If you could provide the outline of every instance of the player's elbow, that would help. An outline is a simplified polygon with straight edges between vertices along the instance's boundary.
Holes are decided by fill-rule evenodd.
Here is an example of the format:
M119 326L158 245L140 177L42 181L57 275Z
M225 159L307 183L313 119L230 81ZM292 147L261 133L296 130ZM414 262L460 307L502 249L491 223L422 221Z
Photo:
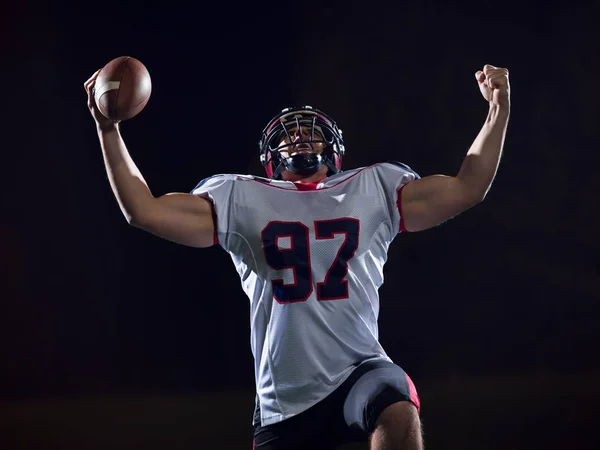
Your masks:
M479 194L471 193L468 195L463 196L459 199L456 199L453 205L453 208L449 208L449 216L454 217L472 208L483 201L485 197L485 194Z
M466 209L468 209L484 201L491 187L493 179L478 177L465 177L460 175L453 178L456 182L452 185L456 188L451 191L454 193L454 197L460 200Z
M456 201L461 204L461 205L464 210L469 209L474 206L482 202L485 198L489 189L489 185L470 185L465 183L461 183L460 188L455 191L456 195L455 196Z
M124 206L122 209L123 214L129 225L148 231L148 229L153 228L161 218L162 211L159 203L153 198L149 201L138 202L130 205L126 208Z
M125 214L125 218L128 224L137 228L142 228L142 222L139 217L129 214Z
M145 229L149 226L149 222L148 215L143 213L139 211L123 211L124 216L128 224L137 228Z
M471 203L471 207L476 205L484 201L490 189L489 185L488 187L486 187L486 188L473 191L472 195L470 196L469 201Z

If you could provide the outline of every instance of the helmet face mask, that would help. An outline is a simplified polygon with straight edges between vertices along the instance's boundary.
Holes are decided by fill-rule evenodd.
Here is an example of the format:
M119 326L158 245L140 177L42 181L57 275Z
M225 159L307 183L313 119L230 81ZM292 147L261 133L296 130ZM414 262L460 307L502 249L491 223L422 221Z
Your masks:
M323 112L309 106L293 108L286 108L271 120L264 129L259 143L261 164L265 167L268 176L273 179L280 179L282 170L287 169L296 174L308 176L318 171L324 164L328 166L328 176L337 173L341 170L342 157L344 153L342 133L333 120ZM317 144L324 144L323 152L319 153L304 153L286 157L279 152L286 151L291 147L302 143ZM298 131L298 140L294 143L292 137Z

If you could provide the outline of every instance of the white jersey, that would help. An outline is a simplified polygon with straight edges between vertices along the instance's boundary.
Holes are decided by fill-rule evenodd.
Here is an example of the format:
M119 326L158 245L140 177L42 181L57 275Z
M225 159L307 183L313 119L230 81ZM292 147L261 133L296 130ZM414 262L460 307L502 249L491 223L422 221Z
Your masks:
M257 402L263 426L284 420L302 412L324 398L343 382L360 363L376 358L389 359L378 340L379 287L383 284L383 269L389 245L402 227L397 191L419 176L401 163L388 162L338 173L318 183L306 184L272 180L248 175L217 175L204 180L191 192L213 202L215 213L215 240L230 254L241 279L242 287L250 300L251 347L254 358Z

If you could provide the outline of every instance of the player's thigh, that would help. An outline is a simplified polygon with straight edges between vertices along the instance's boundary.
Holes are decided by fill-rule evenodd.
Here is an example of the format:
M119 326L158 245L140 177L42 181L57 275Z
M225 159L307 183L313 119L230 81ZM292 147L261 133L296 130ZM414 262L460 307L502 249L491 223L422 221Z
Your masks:
M423 446L422 432L420 419L418 411L415 405L408 401L400 401L386 407L379 416L377 420L374 432L371 436L370 449L375 450L398 448L409 450L422 450Z
M347 426L357 434L367 439L374 432L380 418L387 418L389 411L394 411L398 408L389 408L396 403L404 402L418 414L420 409L420 400L413 382L400 366L385 360L375 360L363 364L356 369L355 379L348 391L344 405L344 418ZM386 412L385 416L381 415Z
M330 414L329 402L322 402L293 417L274 424L265 426L255 425L254 431L253 450L279 450L314 449L331 450L335 448L334 436L328 426L328 421Z

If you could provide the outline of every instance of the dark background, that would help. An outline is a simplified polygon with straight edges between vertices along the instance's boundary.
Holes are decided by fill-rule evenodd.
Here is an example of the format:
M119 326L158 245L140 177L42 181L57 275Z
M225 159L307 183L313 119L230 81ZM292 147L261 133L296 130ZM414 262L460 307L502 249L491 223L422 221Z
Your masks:
M380 331L383 348L412 376L423 399L423 417L430 448L596 448L595 428L600 407L600 326L600 235L598 125L600 107L597 3L461 3L460 7L434 2L324 2L309 1L250 4L91 4L86 5L18 3L4 5L0 21L3 46L2 178L0 320L0 388L3 448L93 448L104 435L103 448L249 448L254 376L249 341L249 306L229 257L221 248L191 249L156 238L126 224L110 189L82 83L115 56L130 55L142 60L152 75L153 94L144 112L121 126L128 147L154 194L190 191L202 178L219 173L263 173L258 161L258 140L265 123L285 106L309 104L330 113L344 131L348 169L390 159L402 161L424 176L437 173L454 175L488 113L473 74L487 63L510 69L513 107L503 157L495 184L483 203L440 227L419 233L399 235L390 250L381 297ZM239 443L224 443L223 436L239 436Z

